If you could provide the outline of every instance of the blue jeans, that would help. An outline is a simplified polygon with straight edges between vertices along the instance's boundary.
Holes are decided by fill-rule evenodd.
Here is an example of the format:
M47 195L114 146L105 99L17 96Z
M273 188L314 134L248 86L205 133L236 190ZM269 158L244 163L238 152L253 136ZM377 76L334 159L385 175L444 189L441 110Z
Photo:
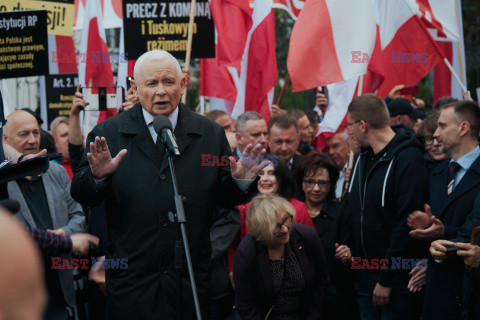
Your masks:
M360 270L360 273L358 281L358 294L357 299L360 312L360 318L363 320L391 320L396 319L407 320L412 320L418 318L418 312L414 302L414 295L410 293L407 287L408 279L394 281L391 292L389 305L375 308L373 305L373 292L375 287L378 282L378 273L373 271L365 270Z

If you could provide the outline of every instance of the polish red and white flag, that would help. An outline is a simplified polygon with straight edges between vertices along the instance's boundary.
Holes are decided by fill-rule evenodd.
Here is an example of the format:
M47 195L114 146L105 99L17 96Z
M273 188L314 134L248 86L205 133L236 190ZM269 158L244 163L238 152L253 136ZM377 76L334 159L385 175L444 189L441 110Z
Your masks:
M274 89L277 82L277 70L275 40L275 14L272 8L273 0L256 0L254 6L252 14L252 26L249 31L245 47L242 58L239 83L235 105L231 116L234 120L241 114L247 111L255 111L262 115L267 123L271 118L270 109L273 103Z
M272 8L272 0L256 0L252 11L249 5L249 0L211 0L211 8L217 34L216 39L216 59L202 60L201 71L201 94L210 97L211 109L220 109L225 111L234 119L246 111L255 111L261 114L267 122L270 118L270 108L273 101L273 90L277 80L275 44L275 17Z
M215 26L215 49L216 53L215 58L205 59L200 59L200 95L204 97L209 97L209 104L210 110L222 110L231 116L237 95L237 87L239 84L239 74L241 67L241 62L249 31L252 25L252 10L249 5L249 0L211 0L210 3L212 15Z
M374 12L371 0L307 0L291 33L289 51L287 61L287 67L292 83L292 91L300 91L339 82L366 73L368 64L363 57L371 57L375 42L375 27Z
M379 24L381 48L382 51L380 63L383 63L383 74L385 78L378 91L378 95L383 98L386 97L393 87L398 84L403 84L406 86L411 86L415 85L435 66L443 60L443 54L438 46L433 39L430 33L407 1L398 1L376 0L375 5L377 25Z
M410 5L415 12L420 18L422 22L427 28L443 53L446 59L448 59L460 81L467 87L466 70L463 35L463 28L461 4L460 0L447 1L439 0L409 0ZM439 63L434 69L433 100L434 102L442 97L451 96L459 99L463 99L463 89L453 74L444 63Z

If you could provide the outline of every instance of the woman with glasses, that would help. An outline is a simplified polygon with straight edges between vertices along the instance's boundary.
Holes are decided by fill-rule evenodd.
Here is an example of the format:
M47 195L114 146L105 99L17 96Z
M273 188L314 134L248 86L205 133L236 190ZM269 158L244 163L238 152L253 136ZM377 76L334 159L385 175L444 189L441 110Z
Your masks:
M271 164L259 171L259 179L257 183L257 189L260 194L275 194L280 196L289 201L293 206L296 212L295 218L295 222L307 225L313 227L314 225L306 207L305 203L295 199L293 197L296 191L295 181L285 161L280 158L276 158ZM230 277L232 277L233 263L236 248L242 239L250 232L246 222L247 220L247 214L250 204L250 203L238 206L240 214L240 228L237 238L229 249L229 266Z
M432 111L422 122L422 123L419 127L417 134L419 138L422 142L426 151L425 156L430 170L431 169L441 163L448 158L448 154L440 152L439 146L434 143L433 135L437 128L438 124L437 124L440 113L439 111Z
M236 290L235 301L236 309L243 320L257 319L280 320L322 319L325 296L325 291L329 282L325 258L320 239L314 229L297 223L293 223L296 212L291 203L282 197L272 194L262 194L255 197L251 203L247 218L247 226L251 232L241 242L236 252L234 264L234 282Z
M325 252L328 269L330 275L331 283L328 289L327 298L328 303L325 312L325 319L357 319L359 314L356 310L355 295L351 265L352 254L350 249L352 240L350 228L350 221L347 207L335 200L335 188L339 173L335 165L328 156L322 153L309 153L300 160L296 170L297 185L301 188L309 214L321 239Z

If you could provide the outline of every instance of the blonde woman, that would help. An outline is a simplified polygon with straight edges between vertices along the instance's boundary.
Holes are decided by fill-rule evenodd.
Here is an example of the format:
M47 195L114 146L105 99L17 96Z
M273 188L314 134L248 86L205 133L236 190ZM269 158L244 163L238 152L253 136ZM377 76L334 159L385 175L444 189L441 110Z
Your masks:
M243 320L258 319L281 320L308 319L322 319L325 290L329 283L329 279L323 250L320 239L314 228L300 224L294 223L295 209L286 199L274 194L268 195L263 194L255 197L250 206L247 217L247 223L250 233L243 239L238 248L235 255L233 276L236 290L235 304L240 316Z

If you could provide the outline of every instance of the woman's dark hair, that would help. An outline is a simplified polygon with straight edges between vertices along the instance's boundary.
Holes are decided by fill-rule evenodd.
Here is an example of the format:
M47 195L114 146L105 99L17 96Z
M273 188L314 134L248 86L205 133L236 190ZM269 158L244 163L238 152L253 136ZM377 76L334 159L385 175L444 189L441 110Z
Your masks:
M435 110L430 112L420 125L417 132L417 136L421 139L425 138L427 136L431 136L436 131L438 124L437 124L439 116L440 116L440 111L435 111Z
M276 165L275 164L274 174L277 180L278 186L278 194L288 200L294 196L296 192L295 180L286 162L282 158L278 157Z
M328 173L330 182L330 190L327 196L327 199L335 199L335 187L339 176L339 172L330 157L323 153L315 152L310 152L303 157L299 162L296 169L296 178L297 186L299 189L303 200L305 199L305 195L302 188L303 180L306 174L311 172L315 173L321 169L326 169Z

